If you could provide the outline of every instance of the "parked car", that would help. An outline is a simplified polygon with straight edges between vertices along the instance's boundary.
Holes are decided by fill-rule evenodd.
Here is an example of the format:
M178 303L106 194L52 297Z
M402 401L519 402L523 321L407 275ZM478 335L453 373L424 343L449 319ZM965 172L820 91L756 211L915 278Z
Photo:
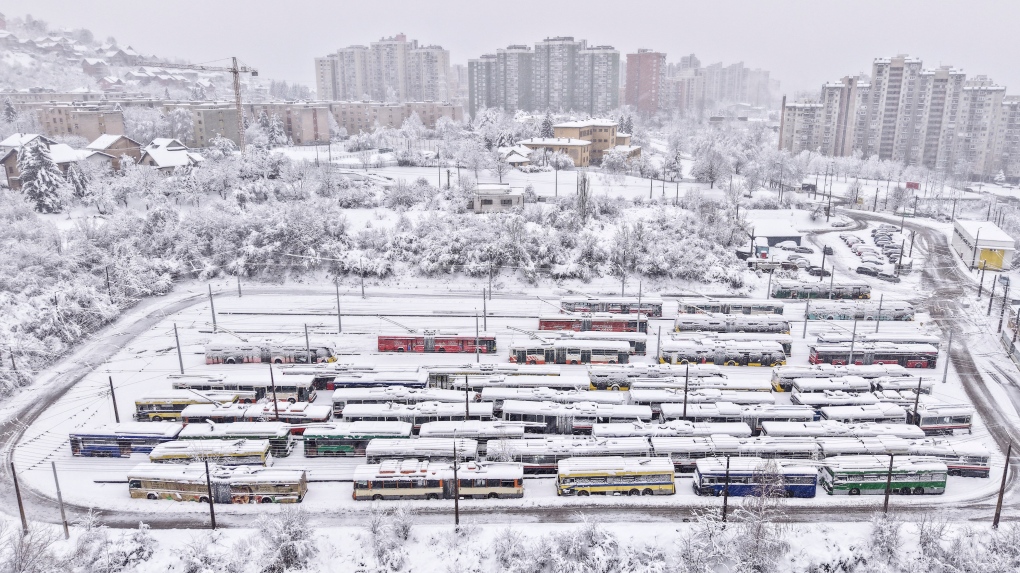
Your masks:
M795 253L809 254L813 254L814 252L813 248L802 246L798 246L792 249Z
M869 265L862 265L856 268L856 273L869 276L877 276L880 271L873 266Z
M881 280L892 283L899 283L901 279L898 277L892 274L884 272L880 272L875 276Z
M819 266L811 266L807 268L808 274L812 276L818 276L823 277L830 276L831 272Z
M831 246L827 245L823 247L823 253L830 256L834 254L833 250Z
M795 259L797 260L793 261L795 263L799 269L805 269L812 265L805 259Z

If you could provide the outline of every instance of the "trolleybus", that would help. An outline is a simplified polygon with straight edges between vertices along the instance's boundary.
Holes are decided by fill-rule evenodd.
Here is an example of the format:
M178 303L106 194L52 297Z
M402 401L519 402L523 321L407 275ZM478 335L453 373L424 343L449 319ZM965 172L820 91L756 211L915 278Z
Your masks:
M326 383L325 388L329 390L385 387L393 387L397 386L411 388L426 388L430 376L426 370L395 370L393 371L365 372L353 372L337 374L334 378Z
M701 437L654 437L650 439L653 451L656 456L668 456L678 473L689 473L694 471L697 460L715 457L749 457L814 460L821 458L819 445L811 439L761 437L753 438L740 438L723 435Z
M214 342L205 346L206 364L220 364L271 363L277 364L294 363L304 364L332 362L336 361L336 349L332 343L323 341L314 341L307 346L303 344L293 344L270 341L248 343L244 342Z
M911 455L934 457L947 465L949 475L986 478L990 476L990 462L991 454L983 445L974 443L952 443L945 440L928 439L916 441L909 444L908 450Z
M873 387L871 381L858 376L834 376L829 377L794 378L790 386L794 394L805 394L838 391L858 393L869 392Z
M280 422L238 422L233 424L195 423L186 425L177 436L177 440L219 439L232 440L242 439L259 440L269 440L272 454L276 457L284 457L289 455L293 447L294 443L290 429L290 425Z
M669 422L655 423L643 423L639 422L623 423L594 424L592 428L592 436L599 438L632 437L652 437L656 436L671 437L684 437L707 436L718 434L739 437L749 437L751 433L750 427L744 422L692 422L685 420L674 420Z
M808 320L858 320L871 321L875 320L888 321L914 321L916 311L913 306L906 302L885 300L881 301L868 300L816 301L810 302L806 310L806 316Z
M906 411L898 405L889 403L879 403L874 404L855 406L829 406L821 408L821 415L823 419L851 423L869 422L887 424L901 424L907 422Z
M426 330L421 334L387 335L378 335L378 352L445 353L473 353L477 352L489 354L496 352L496 337L488 333L483 333L477 336L433 331Z
M307 476L304 470L238 466L234 467L208 466L202 462L184 465L151 463L137 466L127 473L128 487L130 497L154 500L159 499L208 503L211 489L213 502L222 504L259 503L297 503L302 501L307 493Z
M822 463L820 474L821 487L830 495L883 495L888 487L892 494L911 495L944 493L947 481L948 469L945 463L933 457L914 456L886 456L857 455L826 458Z
M415 459L431 461L453 461L455 457L460 461L478 460L478 444L474 439L454 438L395 438L391 439L373 439L366 448L366 459L368 464L376 464L388 460Z
M807 282L787 280L773 281L771 295L774 299L867 299L871 297L871 286L867 283L855 281L833 282Z
M576 331L562 330L560 331L537 331L535 336L547 340L586 340L626 342L630 347L629 354L634 355L646 355L648 337L646 333L587 331L578 332Z
M726 333L769 333L790 334L791 328L789 321L781 315L731 315L715 313L709 314L678 314L674 321L674 332L688 332L692 331Z
M72 455L90 457L129 457L133 453L147 453L160 444L174 440L182 430L182 425L176 423L160 424L160 425L136 422L128 422L120 424L107 425L91 430L76 431L68 436Z
M238 402L251 403L256 402L256 392L200 392L189 390L168 390L163 392L147 394L143 397L135 400L135 420L140 422L147 421L158 422L166 420L179 421L181 411L190 404L212 404L219 403L226 404Z
M192 463L200 460L224 466L248 465L271 466L273 462L269 440L177 440L160 444L149 453L149 460L154 463Z
M606 457L585 457L561 459L557 465L557 496L617 495L675 495L674 470L668 459L656 457Z
M637 297L593 296L565 296L560 299L560 307L563 312L570 313L590 313L641 314L656 318L663 316L663 299L656 295Z
M465 438L477 441L479 457L486 454L488 440L503 439L523 438L525 434L525 428L523 424L498 421L472 421L442 422L431 422L423 424L419 432L420 438Z
M788 497L811 498L815 496L818 479L818 471L812 466L802 463L750 457L730 458L715 457L697 460L693 483L694 492L700 495L720 496L725 493L731 496L757 496L772 488L781 488L783 494Z
M763 422L762 427L762 434L771 436L788 437L861 437L890 436L907 439L919 439L924 437L924 433L916 426L901 423L891 424L867 422L859 423L847 423L824 419L819 421L809 422Z
M452 388L460 392L462 397L465 387L479 394L486 388L546 388L559 391L577 391L589 389L589 381L585 378L574 376L501 376L487 376L470 377L463 377L459 379L454 379L451 383Z
M236 375L221 377L189 376L171 375L169 377L173 389L222 392L254 392L256 399L260 400L265 398L298 402L313 402L317 396L314 387L314 375L295 375L281 376L274 383L268 373L251 373L243 376ZM264 375L265 379L260 378Z
M651 422L653 416L650 407L638 405L604 404L585 402L566 404L551 402L531 402L515 400L506 400L502 407L502 417L504 421L526 423L526 432L535 433L590 434L593 424L633 421Z
M713 403L690 404L676 403L664 403L660 404L661 416L664 421L683 420L694 422L706 422L721 423L744 422L742 415L743 411L741 406L727 402L717 402Z
M287 423L292 425L292 433L300 435L304 433L306 426L313 424L323 424L330 421L333 416L333 410L331 406L301 402L296 403L284 402L262 403L251 406L245 411L243 419L249 421L278 421Z
M332 410L335 417L341 417L346 406L350 404L384 404L388 403L405 404L414 404L422 402L436 402L461 403L465 402L465 394L461 391L436 388L412 388L400 386L340 388L334 390L332 397Z
M870 380L882 377L909 377L909 370L897 364L852 365L838 366L830 364L816 364L808 366L784 366L773 369L772 382L773 389L778 392L790 391L794 380L798 378L829 378L845 376L856 376Z
M684 314L694 314L713 313L754 315L769 314L782 315L784 311L784 302L771 299L763 300L741 299L716 299L704 297L679 299L679 313Z
M778 366L786 363L786 355L780 343L771 341L754 341L704 340L700 341L686 340L669 340L661 342L660 361L673 364L713 364L721 366Z
M458 465L456 475L453 466L447 463L412 460L392 460L377 464L359 465L354 472L352 497L356 500L393 500L422 499L431 500L460 498L519 498L524 496L523 465L516 463L471 462Z
M562 364L625 364L629 362L630 344L622 341L606 340L557 340L549 342L541 342L534 339L511 343L509 357L510 363L527 364L545 364L549 363Z
M547 474L556 472L558 460L576 457L618 456L636 456L647 457L651 455L651 449L647 438L640 437L624 438L596 438L589 436L543 436L545 437L504 440L490 440L488 444L487 458L491 460L522 462L525 474Z
M587 390L555 390L548 388L517 388L487 387L482 389L480 396L480 401L494 403L494 416L501 416L503 404L506 400L515 400L533 402L553 402L565 404L572 404L582 402L587 402L605 404L626 404L628 396L624 393L612 392L598 392Z
M380 439L410 438L412 434L412 427L410 423L404 422L342 422L326 426L308 428L303 435L304 457L336 457L363 456L370 441Z
M665 403L686 403L690 404L701 403L727 402L741 405L764 404L773 404L776 400L768 393L761 392L727 391L715 389L696 389L685 392L681 389L667 388L633 388L629 391L630 403L649 406L652 410L654 416L661 416L661 405Z
M927 435L938 435L953 434L955 430L971 430L972 420L975 411L970 406L954 404L943 404L919 403L916 411L910 407L906 413L908 423L916 425Z
M351 404L344 408L342 419L347 422L364 421L399 421L411 423L416 435L423 423L436 421L493 420L493 404L474 402L466 404L461 403L423 402L414 404Z
M466 377L482 377L503 376L507 377L524 376L534 377L539 376L548 376L557 377L561 374L559 366L549 365L540 366L519 364L464 364L462 365L448 365L426 366L422 367L427 373L427 381L429 385L441 388L450 388L453 381L462 380Z
M848 344L831 345L815 344L809 345L809 363L814 364L824 364L843 365L852 363L857 365L884 364L896 364L909 368L935 368L939 352L938 347L925 344L907 344L871 343L854 345Z
M544 315L539 318L539 330L605 331L610 332L648 332L648 316L640 314L584 313L577 315L558 314L554 315Z

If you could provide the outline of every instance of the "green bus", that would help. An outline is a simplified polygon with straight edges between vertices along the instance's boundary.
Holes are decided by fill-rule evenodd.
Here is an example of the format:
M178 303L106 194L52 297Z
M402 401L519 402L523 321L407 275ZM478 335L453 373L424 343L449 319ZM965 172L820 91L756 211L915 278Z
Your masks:
M305 457L325 457L364 456L369 442L374 439L411 438L412 424L398 421L358 421L354 422L338 423L324 427L308 427L303 434Z
M890 457L884 456L856 455L852 456L837 456L825 459L822 463L820 483L829 495L880 495L885 493L890 471ZM892 456L892 476L889 485L892 494L906 495L937 494L944 493L947 481L948 469L946 464L934 457L918 456Z

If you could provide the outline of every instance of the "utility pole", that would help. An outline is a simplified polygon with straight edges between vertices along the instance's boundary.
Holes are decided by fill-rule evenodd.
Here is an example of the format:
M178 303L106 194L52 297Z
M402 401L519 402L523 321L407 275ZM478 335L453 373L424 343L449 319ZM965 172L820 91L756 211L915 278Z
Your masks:
M208 286L208 293L210 304L212 321L213 325L213 333L215 334L217 331L216 315L215 310L212 291L211 288L211 283Z
M766 298L769 299L771 298L771 286L772 278L774 273L774 269L768 273L769 275L767 290L766 294Z
M730 476L730 456L726 455L726 461L725 478L724 482L723 497L722 520L725 523L727 519L727 512L729 488Z
M888 515L889 501L891 490L891 485L893 468L894 460L894 454L889 455L890 458L885 491L884 494L884 502L883 513Z
M996 281L993 281L992 285L992 289L990 294L990 298L986 316L990 316L990 315L995 294Z
M825 248L827 248L823 246L823 257L820 266L822 270L823 271L819 273L819 282L823 282L822 281L824 277L824 269L826 257L826 253Z
M1006 458L1004 464L1003 471L993 522L993 528L997 530L999 523L1003 499L1007 478L1009 471L1009 464L1011 455L1012 443L1010 442L1007 449Z
M483 287L483 330L487 332L488 331L487 326L487 306L486 295L486 291Z
M29 534L29 528L25 512L16 471L13 460L10 464L11 473L14 485L19 511L22 524L22 536Z
M113 300L111 283L110 279L109 266L106 266L105 270L107 287L108 287L108 295L111 301Z
M689 361L686 365L685 375L684 398L683 406L682 419L686 419L688 396L689 374L689 368L690 364Z
M211 480L208 459L204 460L207 485L207 497L209 505L211 524L211 529L216 530L216 524L214 506L214 500L211 485Z
M658 328L657 339L657 363L661 363L661 324Z
M981 263L979 281L979 288L978 292L977 297L980 300L983 290L983 281L985 277L985 271L986 261L982 259Z
M459 529L459 493L458 464L456 434L455 434L453 446L453 463L454 485L455 518L455 527Z
M850 352L849 354L848 365L854 364L854 359L853 359L856 337L857 321L855 317L854 324L852 334Z
M304 331L306 343L306 356L308 365L314 363L310 349L310 346L308 330L307 324L305 322L304 327Z
M880 324L882 319L882 309L884 298L884 293L880 295L880 301L877 314L875 318L876 326L875 333L878 333Z
M1006 309L1008 302L1008 297L1010 286L1008 283L1005 286L1005 291L1003 296L997 332L1001 334Z
M950 329L949 334L949 338L946 350L943 377L942 382L944 385L947 381L948 371L950 360L951 353L952 339L953 332Z
M360 272L361 292L361 296L364 300L365 296L364 275L364 262L362 258L359 267Z
M476 354L476 363L480 363L479 344L479 324L478 315L476 311L475 321L476 323L475 354Z
M112 380L112 376L108 376L109 383L114 414L115 416L115 422L119 424L120 423L119 416L116 399L114 391L114 386Z
M58 502L65 539L65 540L69 539L69 530L62 498L62 494L54 461L51 461L51 466L54 477Z
M465 375L465 420L470 420L469 407L469 379L468 375Z
M237 283L238 297L241 298L242 296L242 292L241 287L240 278L241 277L237 276Z
M923 377L918 377L918 385L916 390L914 408L914 418L918 426L920 426L920 417L918 413L919 403L919 399L921 392Z
M802 338L806 338L806 334L808 322L808 319L810 311L810 299L807 301L804 319L804 325L803 329Z
M901 248L899 252L900 254L895 267L896 276L899 276L901 267L901 262L903 257L903 253L905 245L905 237L901 242Z
M270 369L271 387L273 398L274 411L275 421L279 422L278 402L274 376L272 363L269 363Z
M338 327L338 334L342 334L342 324L341 311L340 300L339 285L338 282L335 286L336 290L337 311Z
M179 363L180 374L183 375L184 373L183 361L181 348L179 340L178 331L176 323L174 323L174 333L177 352Z

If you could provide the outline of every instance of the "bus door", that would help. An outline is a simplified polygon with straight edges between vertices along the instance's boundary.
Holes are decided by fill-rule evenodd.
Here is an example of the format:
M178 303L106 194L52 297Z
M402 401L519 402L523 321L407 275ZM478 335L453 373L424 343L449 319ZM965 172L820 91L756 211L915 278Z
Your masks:
M230 484L225 482L213 481L211 484L212 488L213 502L227 504L232 503L232 493Z
M526 349L519 349L514 352L515 356L515 359L518 364L527 364L528 352Z
M131 442L126 439L118 439L116 442L118 450L118 457L130 457L132 451Z
M453 479L446 479L441 481L443 492L443 499L453 499L456 494L455 483Z
M567 348L555 348L555 364L567 364Z
M556 360L555 351L552 349L545 349L544 352L545 359L545 363L549 364L553 364Z
M424 352L435 352L435 332L425 332L424 337Z
M580 351L580 362L583 364L591 363L592 359L592 349L583 349L583 347Z
M629 363L629 353L625 352L622 352L618 354L617 361L620 365L621 364Z
M581 326L580 330L585 332L592 330L592 317L589 315L584 315L581 320Z

